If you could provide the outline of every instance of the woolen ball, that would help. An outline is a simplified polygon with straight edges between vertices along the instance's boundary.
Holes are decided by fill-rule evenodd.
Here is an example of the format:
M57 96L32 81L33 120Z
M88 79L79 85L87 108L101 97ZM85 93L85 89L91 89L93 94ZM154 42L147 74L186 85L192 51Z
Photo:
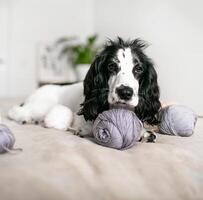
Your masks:
M0 124L0 153L4 153L9 151L12 150L15 142L15 139L13 134L9 128L5 125L4 124Z
M127 149L131 147L136 144L140 137L142 128L142 124L134 112L131 111L126 109L113 109L105 111L103 113L99 114L95 121L93 125L93 133L96 143L97 143L104 146L121 150Z
M158 116L159 121L160 119L160 123L158 126L160 132L164 134L182 136L190 136L193 134L196 123L198 118L194 111L187 107L182 105L172 105L165 107L160 110Z

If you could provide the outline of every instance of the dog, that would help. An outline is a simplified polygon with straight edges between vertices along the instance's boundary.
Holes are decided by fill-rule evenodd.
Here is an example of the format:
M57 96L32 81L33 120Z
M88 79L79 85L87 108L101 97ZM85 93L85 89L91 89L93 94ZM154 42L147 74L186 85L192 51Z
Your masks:
M160 93L157 78L157 74L152 61L144 52L147 45L143 40L137 39L125 41L119 37L115 40L108 40L99 54L95 58L83 82L78 83L71 85L60 86L58 85L49 85L43 86L35 91L31 96L27 98L23 104L19 106L15 106L9 110L8 115L9 118L20 123L40 123L45 121L47 115L58 105L64 106L70 110L67 115L71 115L72 111L74 113L72 123L67 129L75 131L76 134L83 136L91 134L91 128L94 121L100 113L111 108L114 105L121 105L127 107L135 112L135 113L142 122L153 126L158 123L157 114L161 106L160 99L159 101ZM64 115L59 112L51 112L52 117L49 117L49 126L45 122L45 126L60 129L64 129L64 126L60 124ZM152 135L148 135L148 138L153 138Z

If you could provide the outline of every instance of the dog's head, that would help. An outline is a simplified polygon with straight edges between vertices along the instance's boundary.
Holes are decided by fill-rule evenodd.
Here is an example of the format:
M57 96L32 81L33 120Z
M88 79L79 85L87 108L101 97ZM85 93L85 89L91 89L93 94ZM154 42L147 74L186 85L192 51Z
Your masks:
M84 81L84 93L85 99L79 114L84 115L85 120L94 120L98 115L100 113L108 109L112 105L121 104L131 108L143 122L147 122L152 125L157 123L156 115L160 107L159 96L159 88L157 82L157 74L153 66L151 59L146 56L143 51L146 45L142 40L138 39L125 42L120 38L115 41L108 41L99 55L96 57L89 70Z

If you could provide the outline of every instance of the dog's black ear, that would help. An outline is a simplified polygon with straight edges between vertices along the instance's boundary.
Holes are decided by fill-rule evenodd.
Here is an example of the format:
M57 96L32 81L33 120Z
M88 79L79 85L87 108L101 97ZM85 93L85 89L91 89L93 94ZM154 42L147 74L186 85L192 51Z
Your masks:
M143 73L140 78L139 81L139 101L138 105L135 109L135 112L141 120L141 121L146 122L149 124L154 125L158 123L157 116L157 114L161 106L159 99L160 95L159 88L157 80L157 74L155 70L152 62L146 55L142 54L141 59L142 57L142 62L144 69Z
M81 109L78 114L84 116L85 120L95 120L99 113L100 113L108 109L108 103L107 99L108 95L108 80L109 76L108 75L108 71L106 65L105 66L107 56L103 53L101 53L101 54L97 56L91 65L89 70L84 80L84 97L85 97L84 101L81 105Z

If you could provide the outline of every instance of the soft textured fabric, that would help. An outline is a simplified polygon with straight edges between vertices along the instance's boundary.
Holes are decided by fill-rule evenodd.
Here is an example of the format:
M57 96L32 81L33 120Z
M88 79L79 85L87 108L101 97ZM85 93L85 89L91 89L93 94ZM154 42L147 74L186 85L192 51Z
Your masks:
M163 108L159 111L158 118L160 121L160 123L158 127L160 132L165 134L183 136L191 136L193 133L197 120L197 116L194 112L194 111L187 107L182 105L170 105Z
M2 123L6 124L14 134L16 139L15 146L23 148L23 151L16 154L0 154L0 200L114 200L203 200L203 119L199 119L196 126L195 133L190 137L174 137L167 135L158 135L156 143L142 143L138 142L136 146L124 151L120 151L110 148L105 148L89 140L75 136L68 132L51 129L47 129L34 125L20 125L14 122L8 120L3 117ZM0 109L6 111L9 106L23 101L6 101L0 101Z
M137 117L134 112L130 111L126 109L119 108L115 108L110 110L109 110L102 112L104 113L99 114L94 123L93 128L93 134L97 143L104 146L121 150L127 149L131 147L136 144L140 137L142 127L142 123L141 122Z

